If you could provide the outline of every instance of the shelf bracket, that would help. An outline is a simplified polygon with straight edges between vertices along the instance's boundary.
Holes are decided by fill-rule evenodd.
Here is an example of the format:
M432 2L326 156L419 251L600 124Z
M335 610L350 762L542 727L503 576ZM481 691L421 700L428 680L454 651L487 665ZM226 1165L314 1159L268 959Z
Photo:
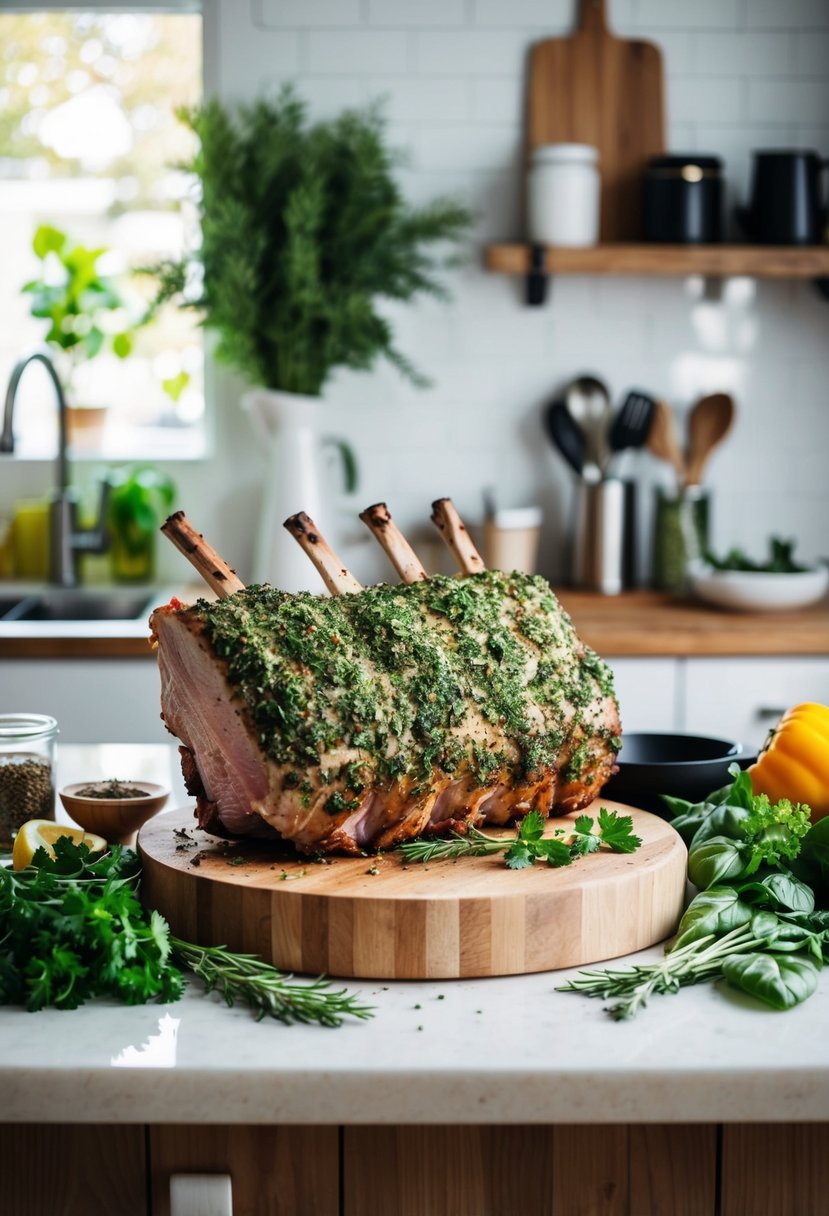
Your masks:
M530 268L527 275L526 286L526 303L530 306L539 306L544 304L547 298L549 277L546 267L546 250L544 245L534 244L530 246Z

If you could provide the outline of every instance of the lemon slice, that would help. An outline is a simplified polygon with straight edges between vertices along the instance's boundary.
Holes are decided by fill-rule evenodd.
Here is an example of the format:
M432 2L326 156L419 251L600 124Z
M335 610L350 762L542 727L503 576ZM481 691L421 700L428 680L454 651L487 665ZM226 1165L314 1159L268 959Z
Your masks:
M54 858L54 843L60 836L67 836L76 844L84 844L92 854L104 852L108 848L106 840L102 837L79 828L56 823L50 820L34 819L23 823L19 829L13 847L12 858L13 870L20 870L30 865L37 849L43 847Z

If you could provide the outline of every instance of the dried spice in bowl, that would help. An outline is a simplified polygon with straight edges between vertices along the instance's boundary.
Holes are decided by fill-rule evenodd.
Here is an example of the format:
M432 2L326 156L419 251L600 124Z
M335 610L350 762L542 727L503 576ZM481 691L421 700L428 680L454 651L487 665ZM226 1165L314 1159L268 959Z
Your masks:
M125 799L150 797L150 791L133 784L113 778L92 783L74 790L74 797L105 799Z

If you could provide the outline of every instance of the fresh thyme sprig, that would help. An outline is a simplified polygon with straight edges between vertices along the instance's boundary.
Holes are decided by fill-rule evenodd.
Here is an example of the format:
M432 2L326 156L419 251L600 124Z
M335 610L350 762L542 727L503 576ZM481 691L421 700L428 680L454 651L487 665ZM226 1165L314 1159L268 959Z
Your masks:
M598 814L598 832L594 832L595 822L589 815L580 816L575 820L570 838L566 840L564 829L558 829L553 837L544 837L545 820L539 811L532 811L522 820L515 839L497 839L471 826L465 836L455 832L438 839L418 839L404 843L399 848L405 862L425 862L503 853L506 866L512 869L528 868L537 860L546 861L549 866L558 867L571 864L575 859L596 851L604 844L614 852L631 853L640 846L642 840L632 832L632 818L601 808Z
M367 1020L373 1016L372 1006L360 1004L357 996L344 989L333 990L331 981L323 977L304 983L293 982L291 978L255 955L231 952L224 947L202 947L171 937L170 942L173 954L177 961L200 978L207 994L216 989L230 1006L243 1000L261 1021L266 1015L287 1024L315 1022L328 1027L338 1027L346 1016Z

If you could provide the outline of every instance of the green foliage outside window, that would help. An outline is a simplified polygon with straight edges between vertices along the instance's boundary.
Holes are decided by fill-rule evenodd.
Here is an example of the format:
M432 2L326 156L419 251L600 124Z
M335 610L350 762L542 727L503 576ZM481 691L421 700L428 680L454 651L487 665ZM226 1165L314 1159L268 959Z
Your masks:
M50 225L41 225L35 230L33 248L42 265L42 274L21 289L31 296L30 311L33 316L49 321L49 326L44 336L46 342L67 358L67 374L71 385L73 369L83 360L89 360L107 350L124 359L133 351L134 326L128 325L125 303L112 279L99 273L97 263L107 249L90 249L79 243L73 243L65 233Z

